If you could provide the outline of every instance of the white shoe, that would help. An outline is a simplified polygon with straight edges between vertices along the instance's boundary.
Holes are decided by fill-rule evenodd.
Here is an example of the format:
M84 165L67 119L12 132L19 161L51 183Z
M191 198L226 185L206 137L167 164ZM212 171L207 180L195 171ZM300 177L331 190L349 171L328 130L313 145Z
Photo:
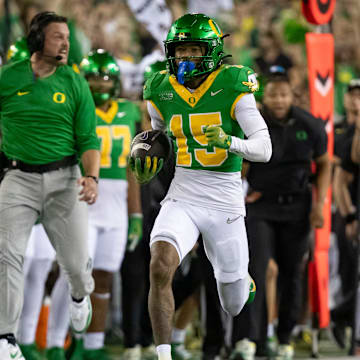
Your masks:
M16 344L15 346L10 343L5 339L1 339L0 342L0 359L3 360L25 360L18 345Z
M70 306L70 323L72 330L76 333L84 333L89 326L92 318L92 307L89 295L84 297L84 299L80 302L76 302L71 299Z
M146 347L143 347L141 350L141 355L142 359L147 360L157 360L158 358L155 345L150 345Z
M125 360L141 360L141 349L139 345L134 346L136 347L129 348L125 348L123 353L122 355L122 359Z
M239 357L244 360L254 360L256 351L256 344L248 339L247 340L246 338L241 340L236 343L235 348L230 358L234 358L235 359Z
M292 345L282 344L278 346L278 353L276 357L276 360L292 360L294 356L294 349Z

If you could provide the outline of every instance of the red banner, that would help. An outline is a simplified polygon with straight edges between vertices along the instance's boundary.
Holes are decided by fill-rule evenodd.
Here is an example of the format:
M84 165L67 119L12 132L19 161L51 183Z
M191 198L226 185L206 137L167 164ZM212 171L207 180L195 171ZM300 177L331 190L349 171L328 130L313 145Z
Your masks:
M313 24L318 25L329 23L333 15L335 7L336 0L302 0L302 11L305 17L309 22Z
M306 38L309 86L310 92L311 111L314 116L322 119L326 124L326 129L328 136L328 152L331 160L333 153L333 144L334 140L333 133L334 81L334 40L332 34L323 34L307 33ZM315 231L315 238L314 257L309 269L310 298L313 311L318 314L319 322L319 327L322 328L329 326L330 317L328 303L328 281L329 277L328 264L328 253L330 240L331 216L331 188L329 188L324 208L324 215L325 223L323 228Z

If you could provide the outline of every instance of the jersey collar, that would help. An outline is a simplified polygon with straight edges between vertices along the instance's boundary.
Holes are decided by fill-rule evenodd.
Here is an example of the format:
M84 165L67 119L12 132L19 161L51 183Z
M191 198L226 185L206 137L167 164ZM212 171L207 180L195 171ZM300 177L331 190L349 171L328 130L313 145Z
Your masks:
M175 91L186 103L192 107L196 107L195 106L210 87L222 69L223 65L220 68L210 74L202 84L192 93L184 86L178 83L174 75L169 76L169 81Z
M112 100L109 109L105 112L102 110L98 108L96 108L96 115L98 116L104 121L109 124L113 121L114 118L118 111L118 105L116 101Z

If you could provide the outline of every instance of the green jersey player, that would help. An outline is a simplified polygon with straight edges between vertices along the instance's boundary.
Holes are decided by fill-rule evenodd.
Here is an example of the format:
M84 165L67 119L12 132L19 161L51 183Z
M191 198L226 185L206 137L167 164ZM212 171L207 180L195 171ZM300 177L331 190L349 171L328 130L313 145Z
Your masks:
M162 71L153 75L144 85L144 99L148 101L148 108L153 128L165 130L174 141L176 156L176 171L151 234L151 252L149 308L159 359L170 360L170 335L174 306L171 286L173 275L178 265L194 245L199 235L202 235L207 255L213 267L222 307L234 317L249 299L249 287L253 295L255 286L248 273L248 248L244 220L245 210L242 192L240 171L243 158L254 161L266 162L270 159L272 148L267 126L257 109L253 93L257 88L256 76L248 67L224 65L223 60L226 56L223 51L223 33L214 20L202 14L187 14L175 21L170 29L165 43L168 71ZM138 158L130 164L139 182L147 182L158 172L163 164L155 157L146 159L144 170Z
M92 204L96 201L100 154L96 130L95 108L88 85L85 80L66 65L69 49L69 31L66 19L52 12L44 12L36 15L31 21L27 44L31 57L2 67L0 73L0 102L2 139L1 168L6 170L0 189L0 267L2 275L0 279L0 352L3 359L24 359L14 337L22 307L23 295L23 282L22 265L28 238L37 218L42 223L57 253L57 260L68 275L72 300L70 304L70 320L74 331L84 332L91 321L91 306L89 294L93 291L94 283L91 273L91 261L88 254L87 237L87 203ZM77 157L81 158L85 173L81 176Z
M140 189L128 167L128 157L130 153L130 143L136 132L136 126L141 120L141 115L139 107L130 101L117 98L120 86L120 72L115 60L109 53L99 48L82 61L81 68L89 84L96 106L97 123L96 132L101 141L101 153L99 191L99 200L95 206L89 209L90 242L92 249L94 264L95 291L92 296L96 303L93 316L94 320L84 338L85 359L105 359L103 348L104 342L104 336L98 336L105 331L105 317L111 290L111 279L114 272L119 270L126 249L133 251L142 237L142 219L140 199ZM99 288L95 287L97 283L102 284Z

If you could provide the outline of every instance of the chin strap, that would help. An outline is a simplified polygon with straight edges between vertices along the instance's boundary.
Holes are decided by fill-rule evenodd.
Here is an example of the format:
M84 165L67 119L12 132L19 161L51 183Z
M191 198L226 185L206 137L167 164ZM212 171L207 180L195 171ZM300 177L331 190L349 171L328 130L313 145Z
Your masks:
M185 74L187 74L191 72L191 71L195 69L195 64L191 61L183 61L179 63L177 75L177 81L181 84L183 85L185 81Z

